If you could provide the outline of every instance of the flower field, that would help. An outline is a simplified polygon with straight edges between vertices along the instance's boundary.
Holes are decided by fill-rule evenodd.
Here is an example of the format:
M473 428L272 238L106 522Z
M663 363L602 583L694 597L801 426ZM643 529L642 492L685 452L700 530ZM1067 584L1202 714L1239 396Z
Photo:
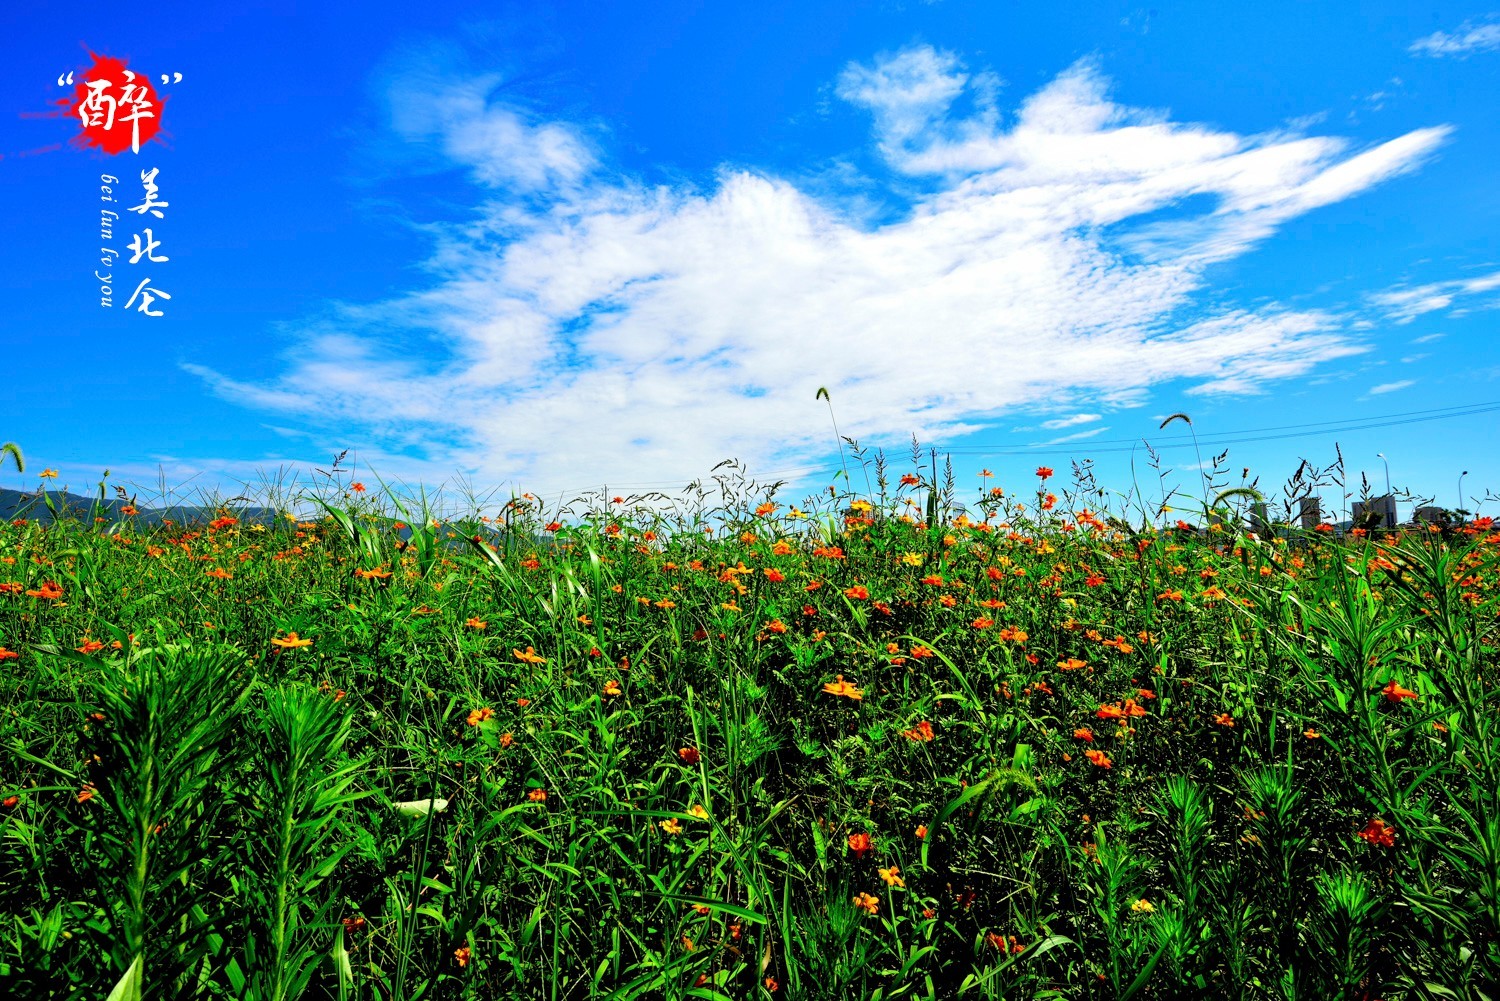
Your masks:
M826 491L798 510L766 491L730 490L690 511L610 495L562 512L522 495L493 517L439 519L358 483L324 495L319 519L244 524L228 509L208 525L17 519L0 529L0 995L17 998L419 999L606 998L1500 999L1500 588L1500 533L1487 520L1381 538L1292 531L1261 539L1234 526L1139 528L1104 516L1101 495L1058 487L1043 467L1016 499L987 481L971 516L947 517L934 484L914 473L859 500Z

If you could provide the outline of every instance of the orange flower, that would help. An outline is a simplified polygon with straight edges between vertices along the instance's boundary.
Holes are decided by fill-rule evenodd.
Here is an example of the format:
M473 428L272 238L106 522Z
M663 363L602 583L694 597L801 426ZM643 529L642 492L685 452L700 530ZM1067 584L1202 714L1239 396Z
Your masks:
M611 679L605 682L603 689L603 696L612 698L620 696L623 693L617 680Z
M1050 478L1054 473L1053 468L1042 466L1036 470L1036 475L1043 480Z
M468 714L467 721L468 725L473 726L477 726L494 716L493 708L485 707L473 710Z
M872 916L878 914L879 904L879 899L866 892L862 892L854 897L853 901L856 907L866 911Z
M861 585L857 585L845 589L844 594L852 600L863 600L869 597L868 589Z
M1086 661L1075 658L1068 658L1058 662L1057 666L1063 670L1076 670L1086 666Z
M1361 831L1357 832L1357 836L1365 840L1372 845L1394 847L1394 829L1381 818L1374 818L1369 821Z
M500 744L502 749L510 747L514 740L514 736L512 732L503 733L500 739Z
M19 802L19 797L16 795L12 795L5 798L0 804L0 805L7 809L15 807Z
M924 720L920 722L914 727L910 729L902 731L903 735L908 739L915 742L927 742L934 739L934 733L930 722Z
M1079 728L1074 730L1073 735L1075 739L1079 739L1088 742L1092 742L1094 738L1093 732L1087 728Z
M693 747L684 747L679 749L678 754L681 760L688 765L695 765L699 763L700 759L700 754L699 750Z
M469 947L465 946L455 950L454 956L461 968L467 966L471 958L471 951Z
M1086 752L1086 757L1093 765L1103 768L1110 768L1112 765L1112 761L1103 751L1095 749L1091 749Z
M872 850L872 843L870 834L863 832L848 835L847 843L849 847L857 856L862 858L865 854Z
M538 788L530 791L527 798L533 802L544 802L547 798L547 793L545 789Z
M0 645L0 660L9 659L19 659L20 655L18 652L12 651Z
M84 803L93 798L97 791L95 787L92 783L86 783L77 795L76 799L79 804Z
M1215 717L1214 722L1219 725L1231 728L1235 727L1235 720L1229 713L1220 713Z
M1310 739L1315 739L1321 737L1321 734L1312 728L1309 728L1304 731L1304 737Z
M63 596L63 590L55 581L47 581L38 589L31 589L26 591L27 596L51 600L54 600Z
M363 493L366 489L365 485L361 482L356 481L349 486L351 490L356 493Z
M104 648L104 644L98 641L86 639L83 645L77 648L78 652L86 654L90 654L96 651Z
M924 824L917 827L915 831L915 835L918 839L925 840L928 832L928 827Z
M309 646L314 642L309 638L300 638L297 632L293 631L288 633L285 638L272 638L271 643L275 646L284 649L299 648Z
M513 655L520 661L532 664L542 664L547 663L545 659L538 655L532 646L528 645L524 653L517 649L513 649Z
M466 620L465 625L471 628L482 630L486 628L487 623L475 617L471 617Z
M900 870L895 865L888 868L877 869L878 873L888 886L905 887L904 880L899 874Z
M1408 698L1415 699L1419 698L1418 693L1401 686L1393 679L1382 689L1382 693L1391 703L1398 703L1403 699Z
M824 683L823 692L837 696L844 696L857 701L862 700L863 692L851 683L845 681L842 675L836 675L836 682Z
M1123 704L1109 704L1101 706L1096 712L1096 717L1102 719L1120 719L1147 715L1146 710L1133 699L1126 699Z

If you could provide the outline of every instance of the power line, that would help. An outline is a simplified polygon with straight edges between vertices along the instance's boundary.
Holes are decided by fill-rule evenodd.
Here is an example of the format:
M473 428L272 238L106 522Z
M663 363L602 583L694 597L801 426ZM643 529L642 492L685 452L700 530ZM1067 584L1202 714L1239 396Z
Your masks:
M1250 443L1331 434L1478 415L1500 410L1500 402L1485 404L1475 404L1462 408L1444 408L1440 410L1418 411L1389 415L1389 419L1372 420L1361 423L1342 421L1320 422L1211 433L1200 436L1197 441L1198 446ZM1076 442L1038 443L1007 448L995 448L985 445L955 446L941 450L952 455L1028 455L1044 450L1063 451L1065 446L1076 446L1065 450L1070 454L1080 451L1099 452L1115 452L1130 451L1142 442L1142 438L1125 439L1103 439L1093 442ZM1154 448L1172 448L1193 446L1194 442L1190 435L1172 435L1161 442L1147 441ZM1259 435L1255 432L1302 428L1282 434ZM1117 443L1118 447L1095 448L1090 446Z

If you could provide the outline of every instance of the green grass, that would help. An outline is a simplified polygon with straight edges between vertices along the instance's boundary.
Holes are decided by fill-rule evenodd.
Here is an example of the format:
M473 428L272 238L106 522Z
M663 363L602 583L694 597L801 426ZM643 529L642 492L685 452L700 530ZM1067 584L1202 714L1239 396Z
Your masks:
M130 523L16 521L0 531L0 993L13 998L589 998L1500 998L1500 738L1496 646L1498 534L1485 522L1380 540L1139 530L1046 501L1046 479L1024 506L986 492L974 520L945 520L935 484L915 473L890 497L882 490L845 517L724 490L716 507L680 512L605 499L570 518L521 497L491 522L512 529L497 549L472 539L484 526L354 491L322 496L322 520L138 530ZM418 527L403 543L391 519Z

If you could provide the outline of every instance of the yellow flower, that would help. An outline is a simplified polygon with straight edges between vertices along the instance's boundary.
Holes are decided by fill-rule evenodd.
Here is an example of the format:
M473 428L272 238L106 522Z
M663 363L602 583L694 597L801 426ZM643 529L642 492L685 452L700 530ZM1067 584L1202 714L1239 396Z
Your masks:
M709 815L705 808L700 804L696 804L687 812L691 815L700 820L705 820L709 819Z
M856 907L866 911L871 915L877 915L880 901L876 897L868 893L862 892L854 897L853 901Z
M297 648L309 646L314 642L309 638L300 638L297 632L292 631L284 638L272 638L271 643L276 646L284 649Z
M914 567L922 566L923 558L922 554L914 552L908 552L901 557L901 561L907 565Z
M889 868L877 869L878 873L888 886L905 887L903 878L898 875L900 871L898 867L894 866Z
M862 700L863 692L851 683L844 680L843 675L837 675L837 681L824 684L823 692L838 696L844 696L857 701Z
M528 646L524 652L513 648L513 655L519 660L527 663L536 664L543 664L547 661L537 654L532 646Z
M1155 907L1146 898L1141 898L1132 904L1131 908L1132 912L1149 914L1155 912Z
M476 617L471 617L466 620L465 625L475 629L484 630L488 624Z
M677 835L682 833L682 828L680 822L674 818L669 818L660 822L659 825L664 832L669 835Z
M611 679L605 683L603 690L603 696L612 698L620 696L623 693L617 680Z
M42 478L46 478L55 479L58 475L58 471L54 469L45 469L38 475Z

